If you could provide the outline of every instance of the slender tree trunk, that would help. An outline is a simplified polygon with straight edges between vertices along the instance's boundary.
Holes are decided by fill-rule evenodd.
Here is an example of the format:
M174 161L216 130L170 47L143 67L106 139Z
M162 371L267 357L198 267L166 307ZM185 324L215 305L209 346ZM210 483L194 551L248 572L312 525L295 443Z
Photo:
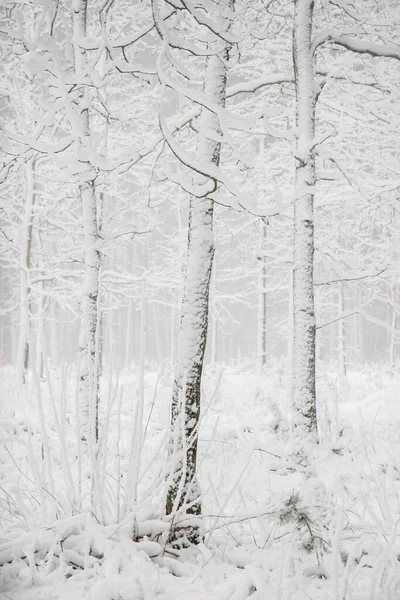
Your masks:
M60 358L59 354L59 350L57 340L61 337L59 333L60 327L58 324L59 317L57 303L52 299L50 299L50 319L49 326L50 330L49 334L50 342L50 356L52 364L58 365Z
M217 313L217 288L216 265L216 258L214 253L213 264L213 269L211 277L211 294L210 294L212 302L211 307L211 346L210 361L212 365L216 365L218 356L217 351L217 344L218 340L217 335L218 328Z
M45 293L46 289L46 282L42 281L37 283L38 288L38 292L36 295L36 333L35 356L35 367L37 375L41 381L44 379L44 360L45 342L44 338L45 332L45 314L50 302L46 297ZM38 250L43 253L43 248L41 236L41 220L39 216L38 220L37 237Z
M363 323L363 317L357 314L354 318L353 338L354 358L354 362L359 369L363 365L365 358L363 350L364 346ZM356 291L355 305L360 306L363 300L363 293L362 286L358 281Z
M314 230L313 206L314 202L315 168L315 155L314 148L316 96L314 74L314 62L311 44L312 23L314 2L310 0L295 0L293 47L296 93L296 109L297 141L295 162L296 174L296 191L294 217L294 282L293 291L294 349L294 380L293 390L294 412L294 433L299 442L306 439L314 442L318 441L317 426L315 377L315 324L313 278Z
M84 255L84 274L82 298L82 318L79 342L80 358L80 378L83 436L87 437L85 432L92 429L97 442L98 439L98 412L99 390L100 360L100 330L101 324L99 316L99 305L100 255L98 248L96 198L93 180L80 186L83 223ZM89 425L89 418L91 414L91 425Z
M391 298L393 306L392 313L391 326L392 328L390 340L390 364L393 369L396 363L396 336L395 332L396 330L397 318L396 311L394 307L397 307L397 296L396 292L398 287L394 286L396 287L392 287L391 294Z
M84 275L81 305L82 317L79 341L80 361L80 397L82 438L86 439L90 435L98 442L98 415L100 362L101 322L99 311L100 260L98 228L97 204L94 180L89 178L80 185L80 194L82 210L84 257ZM86 76L88 67L86 51L80 47L76 40L86 37L87 27L87 0L75 0L73 14L73 24L75 43L75 58L76 74L80 77ZM83 149L89 145L90 130L89 113L89 97L87 87L82 87L80 91L81 95L79 102L80 124L82 135L80 142Z
M265 255L264 257L267 234L267 225L263 220L262 223L261 234L262 238L261 251L259 275L259 289L258 312L258 369L260 373L264 372L266 364L267 348L267 295L266 291L267 277L267 265Z
M345 319L339 319L338 324L338 343L339 365L339 388L341 397L347 400L349 396L349 390L347 376L347 357L346 338ZM338 291L338 309L339 315L343 314L345 310L345 287L343 282L339 282Z
M40 285L41 290L38 296L37 309L37 324L36 347L35 353L36 355L36 372L41 381L44 379L44 334L45 330L44 319L45 308L44 291L44 286L43 281Z
M261 222L261 239L259 263L260 261L259 276L258 314L258 324L257 328L258 338L258 371L262 374L265 370L267 351L267 294L266 290L267 278L267 264L265 254L266 250L267 230L267 223L264 218ZM261 164L266 165L265 141L261 136L260 141L260 148L259 148ZM260 177L259 194L260 198L264 198L266 194L265 183L264 177Z
M21 246L20 263L20 325L18 349L17 360L17 380L22 383L25 383L29 364L30 340L30 300L29 273L31 262L32 232L33 228L33 212L35 201L35 164L33 160L27 162L27 189L23 227L23 238Z
M338 334L339 366L339 370L340 376L343 382L345 382L347 377L346 352L345 327L345 322L343 318L338 321ZM338 291L338 309L339 315L343 314L345 309L344 294L344 284L340 281Z
M294 359L294 337L293 314L293 283L294 279L293 274L293 267L290 273L289 287L288 316L288 326L287 359L286 382L286 401L285 410L286 414L291 414L294 403L293 402L294 374L293 375Z
M130 368L131 360L131 342L133 338L132 331L132 324L133 318L132 320L133 308L133 300L129 297L126 311L127 313L125 345L125 355L123 363L126 369Z
M208 327L209 292L214 252L213 225L213 200L208 198L199 199L191 197L190 201L188 233L187 258L183 301L182 305L177 366L172 397L170 455L172 474L166 501L166 514L173 514L177 511L191 515L201 515L201 496L196 474L198 435L201 401L201 382ZM221 56L210 56L207 60L204 94L222 107L225 103L227 48ZM219 164L220 154L220 143L201 135L198 149L198 153L202 160ZM197 544L201 539L198 523L187 526L184 522L173 527L171 539L176 539L185 536L187 541ZM214 114L204 109L202 114L200 131L213 131L219 133L218 119Z

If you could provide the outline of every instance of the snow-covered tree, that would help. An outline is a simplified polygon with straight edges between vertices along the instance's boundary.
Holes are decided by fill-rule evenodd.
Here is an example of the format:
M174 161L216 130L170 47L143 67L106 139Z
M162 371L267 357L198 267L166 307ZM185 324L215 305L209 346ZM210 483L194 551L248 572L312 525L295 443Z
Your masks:
M312 0L294 2L293 39L293 51L296 91L296 134L297 140L295 156L296 172L294 247L293 311L294 317L294 381L293 386L294 426L296 434L307 435L308 439L317 441L317 432L315 370L315 318L314 295L314 200L317 181L315 170L315 155L325 139L331 135L324 125L324 121L329 124L329 114L319 108L318 103L323 101L327 78L318 79L319 61L325 62L324 47L326 43L330 49L333 44L353 52L375 56L399 58L399 50L395 44L374 42L373 38L379 35L380 26L371 15L366 22L355 10L340 6L333 9L329 26L323 28L317 17L322 20L327 17L324 11L316 11ZM343 21L356 21L348 33ZM379 9L374 16L378 21ZM343 331L341 337L343 343Z
M174 518L172 537L177 538L185 536L189 542L199 543L201 537L198 522L185 522L185 515L201 515L201 496L196 473L197 461L198 430L200 421L202 372L207 338L210 286L214 252L213 223L214 201L212 195L216 190L217 182L212 176L212 166L219 166L221 146L220 140L221 132L217 111L204 106L199 121L199 136L196 152L197 168L190 165L194 173L193 184L188 183L185 187L191 189L188 226L188 240L177 360L171 410L171 433L170 450L171 472L166 502L166 513ZM171 39L171 35L160 15L157 1L153 3L153 12L156 26L164 44L159 61L159 74L161 81L166 80L164 60L177 68L178 76L182 76L182 68L173 60L171 47L179 47L198 56L205 56L204 67L203 97L214 107L224 107L226 94L227 64L229 57L229 33L231 16L234 4L232 0L227 1L215 7L213 14L204 15L201 8L183 4L190 27L196 26L199 31L210 29L210 23L213 22L214 38L207 35L201 43L190 47L185 43L179 44ZM176 152L173 139L167 131L162 113L160 117L163 131L170 149L182 159L183 151Z

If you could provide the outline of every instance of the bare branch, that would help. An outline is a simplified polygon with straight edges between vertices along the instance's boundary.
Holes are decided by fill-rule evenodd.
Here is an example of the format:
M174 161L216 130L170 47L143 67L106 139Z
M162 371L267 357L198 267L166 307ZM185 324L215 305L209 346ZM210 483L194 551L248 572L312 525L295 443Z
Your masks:
M322 281L318 282L314 282L314 286L321 286L330 285L335 283L344 282L357 281L364 280L370 278L374 278L378 277L387 270L388 267L384 267L383 269L377 272L373 273L369 273L364 275L351 277L345 277Z

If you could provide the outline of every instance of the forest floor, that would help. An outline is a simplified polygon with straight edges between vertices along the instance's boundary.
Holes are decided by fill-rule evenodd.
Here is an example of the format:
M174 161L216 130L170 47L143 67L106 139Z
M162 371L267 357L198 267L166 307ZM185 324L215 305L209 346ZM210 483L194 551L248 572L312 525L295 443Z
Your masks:
M203 415L200 431L199 474L202 491L204 544L177 552L166 546L161 501L165 492L165 448L172 380L166 373L146 373L144 381L144 437L135 507L137 538L132 541L132 516L125 517L126 470L137 460L130 455L138 396L138 375L123 373L117 380L102 381L105 404L101 411L102 439L106 439L101 457L103 523L93 516L89 490L84 488L88 473L77 468L74 377L68 370L52 378L52 390L46 382L33 381L22 390L15 385L15 373L8 367L0 371L1 414L0 449L0 599L13 600L263 600L400 600L400 377L381 367L348 373L348 386L341 385L336 374L326 369L319 385L320 446L315 450L313 464L307 468L291 463L283 384L278 368L261 377L244 368L214 368L206 370ZM77 490L79 476L83 482L80 496Z

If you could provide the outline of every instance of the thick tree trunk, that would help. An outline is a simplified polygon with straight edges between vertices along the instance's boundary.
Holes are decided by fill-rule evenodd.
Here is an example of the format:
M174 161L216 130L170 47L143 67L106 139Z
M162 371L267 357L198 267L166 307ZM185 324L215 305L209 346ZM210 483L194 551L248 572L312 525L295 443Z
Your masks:
M210 280L214 253L213 228L213 200L208 198L199 199L191 197L190 201L188 233L187 259L179 338L178 361L173 390L171 418L171 434L170 455L172 474L166 502L166 514L176 514L199 515L201 511L201 496L196 474L198 431L201 402L201 381L207 336ZM205 95L216 103L224 106L226 83L226 62L228 58L227 49L222 56L212 56L207 59L206 78L204 89ZM177 516L170 539L183 538L182 542L198 543L201 538L197 523L180 522ZM219 164L220 152L220 143L201 135L198 150L201 160ZM218 119L214 114L204 109L201 120L201 131L213 131L219 133Z
M315 324L313 278L314 232L313 206L314 202L315 168L315 155L314 148L316 96L314 74L314 61L311 46L312 21L313 17L313 0L295 0L293 47L296 93L296 122L297 126L296 169L296 184L294 236L294 275L293 298L294 348L293 389L294 413L294 436L299 442L306 439L314 442L318 441L317 426L315 377Z
M166 510L168 515L184 506L187 513L198 515L201 511L200 494L196 478L197 443L201 398L201 380L207 335L208 320L209 286L214 252L213 237L213 200L191 198L190 203L186 274L184 297L182 306L177 370L175 376L171 411L172 442L173 480L168 491Z
M80 378L81 438L87 440L89 436L97 442L98 438L98 412L99 392L101 325L99 309L100 265L98 226L97 203L94 180L89 178L80 184L80 193L82 210L84 257L84 276L81 303L82 317L79 341L80 361ZM80 47L76 41L85 37L87 28L87 0L75 0L73 14L73 25L75 44L75 66L78 77L83 78L87 73L88 68L86 51ZM88 88L82 86L79 104L79 113L81 136L80 143L84 153L89 141L90 133Z

